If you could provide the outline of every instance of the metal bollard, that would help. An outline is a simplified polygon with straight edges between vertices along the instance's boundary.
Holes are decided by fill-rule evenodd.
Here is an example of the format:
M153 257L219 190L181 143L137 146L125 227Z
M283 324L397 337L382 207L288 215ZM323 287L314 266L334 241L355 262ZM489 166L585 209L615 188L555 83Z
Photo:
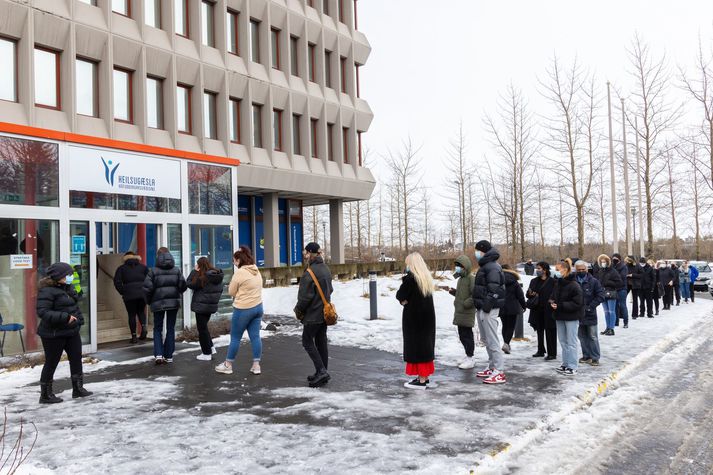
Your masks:
M370 307L370 320L377 320L377 298L378 294L377 289L377 271L369 271L369 285Z

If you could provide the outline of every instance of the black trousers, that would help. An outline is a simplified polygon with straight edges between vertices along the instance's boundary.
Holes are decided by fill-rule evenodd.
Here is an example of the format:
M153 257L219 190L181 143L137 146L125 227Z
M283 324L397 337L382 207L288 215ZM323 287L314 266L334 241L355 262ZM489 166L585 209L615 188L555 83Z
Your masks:
M631 314L632 318L636 318L640 316L644 316L645 310L643 304L639 309L640 306L642 290L640 289L632 289L632 310Z
M465 350L466 356L471 357L474 355L474 351L475 345L474 339L473 328L464 326L458 326L458 334L461 342Z
M502 335L504 342L509 345L513 337L517 320L517 314L513 315L503 315L501 312L500 317L502 321Z
M327 370L328 366L328 355L327 326L324 322L317 324L307 324L303 326L302 343L304 348L311 359L314 365L316 373L322 370Z
M695 293L694 284L692 281L690 284L690 298L691 302L694 302L695 300Z
M681 299L680 286L679 284L674 284L674 289L676 299L676 303L677 305L680 304Z
M210 355L212 352L213 342L208 329L208 323L212 314L202 314L196 313L196 324L198 332L201 349L204 355Z
M673 287L671 286L666 285L664 288L664 295L663 300L664 308L670 308L673 302Z
M41 338L45 356L45 362L41 374L40 382L45 383L52 382L55 371L60 361L63 352L67 353L68 358L70 365L70 375L78 375L83 373L82 368L82 344L80 335L77 334L71 337L55 338Z
M653 316L653 293L651 289L642 289L638 291L640 316L643 317L646 310L646 316Z
M127 311L129 327L132 335L136 335L137 331L136 319L138 319L142 327L142 331L146 331L146 311L145 313L146 305L144 299L134 299L130 300L123 300Z
M537 329L538 343L538 354L547 353L548 356L557 357L557 332L556 328L547 328L545 329ZM545 346L545 339L546 341L546 349Z

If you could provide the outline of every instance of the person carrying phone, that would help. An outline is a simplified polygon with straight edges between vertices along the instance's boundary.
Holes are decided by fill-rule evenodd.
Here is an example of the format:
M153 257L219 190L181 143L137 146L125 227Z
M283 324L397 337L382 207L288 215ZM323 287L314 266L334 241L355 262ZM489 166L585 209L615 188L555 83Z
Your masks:
M473 329L475 325L475 309L472 296L475 281L475 277L472 273L472 261L465 255L461 255L455 260L454 269L454 276L457 280L456 288L446 287L443 289L448 291L454 298L454 317L453 324L457 326L459 338L464 348L466 355L459 365L459 369L473 369L475 366L474 352L475 344Z
M40 280L36 306L39 323L37 333L41 337L45 359L40 378L41 393L39 403L59 403L63 401L53 393L53 377L63 352L66 352L69 361L72 384L72 398L79 398L89 396L93 393L83 388L82 341L79 333L84 321L84 317L78 305L79 296L72 285L74 269L68 264L61 261L47 267L47 276Z

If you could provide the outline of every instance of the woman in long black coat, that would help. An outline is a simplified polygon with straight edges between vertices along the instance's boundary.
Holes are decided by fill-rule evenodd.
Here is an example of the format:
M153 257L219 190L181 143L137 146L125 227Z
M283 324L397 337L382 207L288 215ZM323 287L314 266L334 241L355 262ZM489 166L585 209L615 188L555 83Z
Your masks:
M436 327L433 297L434 286L431 274L419 253L413 253L406 257L406 273L402 280L402 284L395 296L403 307L402 324L404 345L403 350L403 357L406 364L406 374L418 377L404 385L411 389L425 389L432 386L428 377L434 373L434 354Z
M537 277L531 281L526 296L528 300L528 308L530 308L528 323L536 330L538 338L538 349L536 353L531 356L535 357L543 357L547 353L546 360L555 360L557 357L557 335L556 324L551 307L548 303L554 288L554 280L551 276L549 263L542 261L537 263L535 272Z

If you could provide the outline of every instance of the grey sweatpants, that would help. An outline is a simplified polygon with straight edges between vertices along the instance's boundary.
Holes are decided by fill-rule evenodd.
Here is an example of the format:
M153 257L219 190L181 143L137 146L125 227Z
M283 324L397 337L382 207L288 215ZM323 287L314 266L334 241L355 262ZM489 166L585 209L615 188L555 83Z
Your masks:
M503 371L504 362L503 357L498 329L499 323L499 309L493 309L487 313L479 309L476 313L481 342L485 344L488 355L488 368Z

